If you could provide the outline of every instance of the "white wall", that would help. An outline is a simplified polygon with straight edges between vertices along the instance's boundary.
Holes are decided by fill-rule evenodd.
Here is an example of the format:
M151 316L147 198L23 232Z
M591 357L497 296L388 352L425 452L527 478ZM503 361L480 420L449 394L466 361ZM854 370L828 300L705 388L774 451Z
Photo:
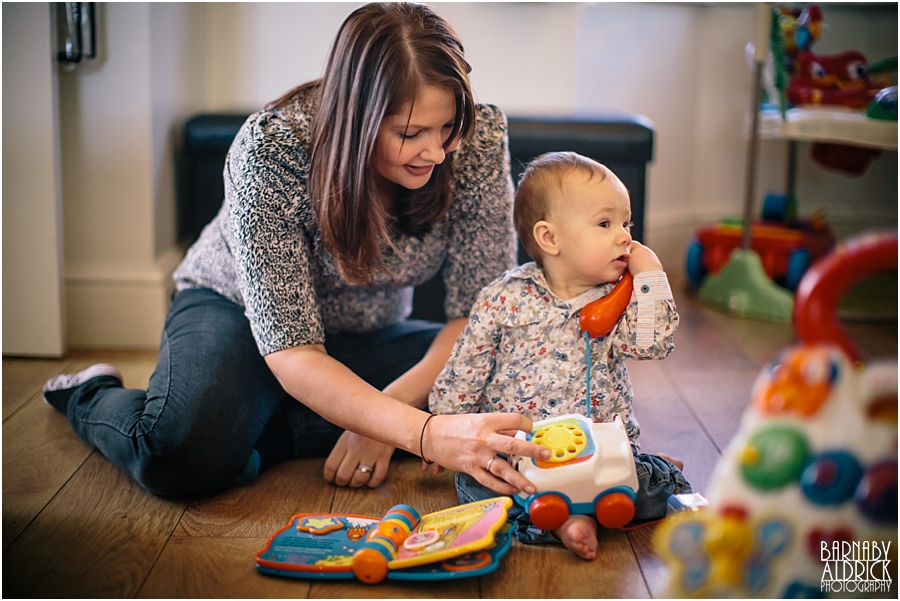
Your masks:
M94 64L61 76L66 279L70 344L74 346L155 347L166 308L169 276L181 252L175 241L174 185L171 158L183 120L197 112L256 110L297 84L320 76L332 40L341 22L359 3L100 3L100 56ZM741 212L747 148L742 125L748 110L750 73L743 54L754 28L751 4L512 3L434 3L459 33L473 68L472 80L478 100L499 105L509 114L563 114L575 111L612 110L643 114L655 123L656 145L648 179L647 242L658 250L669 270L680 271L683 247L697 223ZM825 206L844 232L897 221L897 154L887 152L861 180L825 172L808 160L808 145L801 145L798 188L802 212ZM856 47L874 59L897 55L897 4L823 5L825 21L831 27L815 49L827 53ZM762 142L759 190L783 188L786 143ZM6 86L17 85L3 73Z
M171 274L183 252L176 244L173 150L181 122L202 107L200 95L190 82L196 81L202 47L197 45L195 31L199 29L197 8L190 4L98 3L98 58L60 76L63 165L63 202L69 343L75 347L157 347L171 288Z
M60 213L61 202L58 97L58 84L54 62L50 6L46 3L5 3L2 8L3 53L2 68L4 83L15 81L15 85L4 85L2 94L3 194L2 198L3 234L3 353L30 356L59 356L65 352L64 314L63 254L60 239L62 224Z

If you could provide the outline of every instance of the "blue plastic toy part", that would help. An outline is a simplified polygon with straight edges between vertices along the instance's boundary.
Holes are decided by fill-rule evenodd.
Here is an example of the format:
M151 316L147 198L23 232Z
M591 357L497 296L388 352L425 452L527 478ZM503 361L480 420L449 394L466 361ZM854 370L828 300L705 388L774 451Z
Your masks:
M810 253L806 248L801 248L793 251L789 257L787 272L785 278L785 284L788 289L795 290L803 276L809 268L811 263Z
M792 581L786 588L783 593L782 597L786 599L824 599L826 595L822 592L819 584L809 584L797 581Z
M829 506L838 505L851 500L863 475L863 468L854 456L844 451L831 451L814 456L801 475L800 486L803 493L807 499L815 504Z
M783 221L786 219L788 210L788 198L787 194L768 192L764 197L762 209L762 219L768 221Z
M702 262L703 248L699 241L695 237L689 241L686 252L686 273L690 283L699 286L703 281L706 275Z
M781 519L773 518L765 521L756 529L754 549L746 562L744 578L746 587L754 597L759 596L772 580L773 565L776 559L786 551L793 535L791 530L787 523Z

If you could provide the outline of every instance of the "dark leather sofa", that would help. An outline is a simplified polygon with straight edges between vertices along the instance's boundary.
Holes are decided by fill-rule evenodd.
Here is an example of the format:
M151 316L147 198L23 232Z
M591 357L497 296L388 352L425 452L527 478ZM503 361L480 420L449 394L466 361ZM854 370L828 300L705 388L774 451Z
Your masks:
M509 143L513 181L517 182L528 161L545 152L569 150L591 157L612 169L629 189L631 196L635 239L643 240L645 205L646 166L653 154L653 126L643 117L628 115L582 115L562 117L509 117ZM178 158L178 217L179 239L187 243L193 242L221 205L224 193L223 176L224 159L232 141L248 114L198 114L184 124L183 139ZM443 284L439 275L415 289L412 317L444 322L443 299L444 295ZM519 262L530 260L520 245Z

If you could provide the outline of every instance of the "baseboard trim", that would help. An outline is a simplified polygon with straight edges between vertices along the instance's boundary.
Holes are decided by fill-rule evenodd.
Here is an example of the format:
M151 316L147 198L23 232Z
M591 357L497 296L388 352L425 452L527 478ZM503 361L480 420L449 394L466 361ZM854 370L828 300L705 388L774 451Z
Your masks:
M183 249L175 248L161 256L153 265L136 267L72 265L66 267L67 325L69 347L142 350L158 348L161 333L173 290L172 274L183 256Z

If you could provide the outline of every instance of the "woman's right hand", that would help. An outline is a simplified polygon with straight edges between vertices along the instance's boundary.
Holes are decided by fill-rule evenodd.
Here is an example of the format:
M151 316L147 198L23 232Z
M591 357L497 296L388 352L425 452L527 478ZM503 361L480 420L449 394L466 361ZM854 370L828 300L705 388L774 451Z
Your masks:
M446 468L467 473L483 485L501 494L514 495L521 491L531 494L536 491L534 485L518 472L506 461L500 458L494 459L498 453L544 459L550 459L550 449L514 437L517 431L531 432L533 421L522 415L511 413L483 414L435 415L426 425L422 442L423 457Z

